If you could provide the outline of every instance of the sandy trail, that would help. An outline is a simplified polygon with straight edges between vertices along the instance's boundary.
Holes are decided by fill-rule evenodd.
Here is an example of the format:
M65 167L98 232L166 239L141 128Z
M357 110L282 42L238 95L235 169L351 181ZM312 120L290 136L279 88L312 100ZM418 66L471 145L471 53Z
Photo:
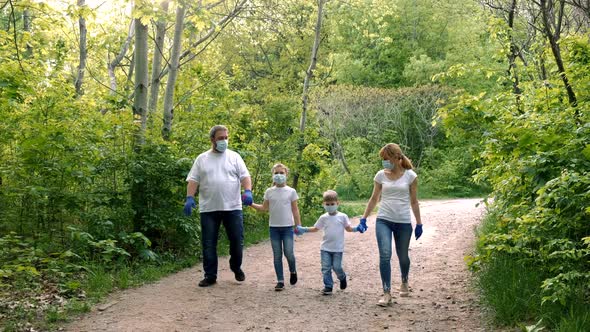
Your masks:
M243 266L247 280L241 283L234 280L233 273L229 270L227 257L221 258L217 284L208 288L201 288L196 285L203 275L201 265L164 278L156 283L112 294L104 303L115 303L104 311L95 310L63 327L68 331L349 331L486 331L473 289L469 286L469 276L463 258L473 247L475 226L479 223L484 210L478 199L428 200L421 202L421 213L425 231L420 240L411 242L410 297L401 298L396 294L392 307L383 308L375 305L381 293L381 285L378 267L378 253L375 236L374 216L368 221L369 229L365 234L347 233L343 265L349 279L348 288L342 292L336 286L333 296L321 296L322 283L319 248L322 233L309 233L296 239L295 248L299 278L297 285L289 286L282 292L274 292L275 279L270 242L264 242L246 249ZM392 288L399 285L399 268L395 251L392 260ZM354 226L359 220L352 220ZM288 271L285 260L284 269Z

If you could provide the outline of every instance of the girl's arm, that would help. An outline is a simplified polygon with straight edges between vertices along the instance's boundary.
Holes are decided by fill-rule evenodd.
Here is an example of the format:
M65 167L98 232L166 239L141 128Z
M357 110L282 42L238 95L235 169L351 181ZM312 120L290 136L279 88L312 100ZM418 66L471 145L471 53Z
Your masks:
M264 200L263 204L260 204L252 203L251 207L255 209L260 212L268 211L269 209L269 202L268 200Z
M297 200L295 200L291 202L291 208L295 224L295 226L301 225L300 213L298 207Z
M379 182L374 182L374 186L372 194L367 204L367 206L361 218L365 218L366 219L371 213L375 207L381 195L382 188L382 184L378 183Z
M419 180L415 179L410 186L410 192L411 208L415 217L417 225L418 224L422 224L421 219L419 204L417 197L418 181Z

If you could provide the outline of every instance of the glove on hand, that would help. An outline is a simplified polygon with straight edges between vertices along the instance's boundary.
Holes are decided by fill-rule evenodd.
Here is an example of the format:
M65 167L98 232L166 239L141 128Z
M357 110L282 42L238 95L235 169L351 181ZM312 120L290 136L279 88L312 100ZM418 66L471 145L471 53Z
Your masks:
M360 221L359 227L360 225L362 228L362 232L360 233L364 233L368 228L367 224L366 223L366 218L361 218Z
M358 224L357 226L353 228L353 232L355 232L364 233L365 231L363 227L362 228L362 224Z
M299 225L298 224L296 228L296 232L298 235L302 235L308 231L306 227L303 227Z
M193 196L187 196L186 199L184 207L184 213L186 216L190 216L192 213L192 209L196 207L196 204Z
M415 230L415 237L417 241L421 236L423 232L422 224L417 224Z
M253 201L252 192L251 190L245 190L244 193L241 198L242 198L242 203L247 206L248 206L252 205Z

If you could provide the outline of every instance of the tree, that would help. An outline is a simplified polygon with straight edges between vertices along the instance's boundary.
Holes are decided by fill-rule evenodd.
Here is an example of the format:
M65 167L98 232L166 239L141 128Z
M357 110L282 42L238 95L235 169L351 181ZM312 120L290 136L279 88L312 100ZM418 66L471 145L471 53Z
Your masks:
M83 94L82 87L85 72L86 68L87 50L87 31L85 15L85 10L87 7L85 0L77 0L77 4L80 13L79 18L79 62L75 84L76 95L79 96Z

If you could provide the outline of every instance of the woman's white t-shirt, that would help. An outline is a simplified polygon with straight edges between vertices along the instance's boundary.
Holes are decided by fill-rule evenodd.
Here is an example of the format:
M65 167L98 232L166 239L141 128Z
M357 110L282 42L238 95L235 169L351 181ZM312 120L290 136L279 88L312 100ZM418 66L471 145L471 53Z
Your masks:
M324 233L320 248L322 250L332 252L344 252L344 232L346 227L351 225L348 216L341 212L337 212L334 216L327 213L322 214L314 225L315 228L323 230Z
M417 174L412 170L405 170L404 174L399 179L393 180L388 179L383 169L381 170L374 176L374 181L382 185L381 200L377 215L378 218L384 219L392 222L403 223L411 223L410 202L410 186L417 177Z
M211 150L204 152L197 157L187 177L186 181L191 180L198 183L199 187L199 208L200 212L224 211L242 210L241 193L241 181L250 175L243 160L239 154L229 149L222 153L218 153Z
M268 200L269 204L269 226L274 227L286 227L294 225L294 219L291 206L292 202L299 199L298 195L295 189L294 189L286 185L282 187L274 186L266 190L264 196L264 200Z

